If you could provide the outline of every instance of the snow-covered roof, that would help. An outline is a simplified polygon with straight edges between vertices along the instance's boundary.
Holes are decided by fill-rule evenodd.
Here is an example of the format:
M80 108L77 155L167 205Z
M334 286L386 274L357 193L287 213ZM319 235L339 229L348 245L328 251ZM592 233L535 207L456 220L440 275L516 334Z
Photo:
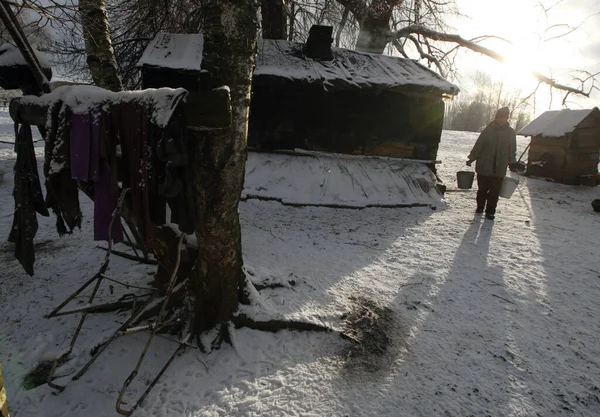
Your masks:
M27 65L26 61L18 48L13 45L9 44L0 45L0 67L9 67L19 65ZM39 61L41 66L46 69L51 69L51 65L45 55L33 48L36 55Z
M204 41L202 34L179 34L159 33L147 46L141 58L138 62L137 66L151 66L174 69L187 70L199 70L201 65Z
M383 55L365 53L338 48L333 48L334 59L330 61L316 60L303 55L303 44L284 40L264 40L259 40L254 81L259 83L284 82L301 82L309 84L320 84L327 90L359 88L368 88L427 91L437 93L454 95L459 92L458 87L447 81L437 74L413 60ZM196 70L201 68L203 43L203 36L199 34L177 34L159 33L148 45L137 66L145 66L187 70Z
M333 48L333 61L314 60L302 54L303 44L281 40L260 40L255 72L255 83L263 77L268 78L277 77L284 80L323 84L324 89L372 88L405 90L406 89L428 90L432 92L456 95L459 91L458 87L444 79L434 72L412 60L385 55L365 53L339 48Z
M573 132L582 121L595 111L598 112L597 108L587 109L573 110L567 109L552 111L547 111L521 129L517 134L525 136L563 137L566 134Z

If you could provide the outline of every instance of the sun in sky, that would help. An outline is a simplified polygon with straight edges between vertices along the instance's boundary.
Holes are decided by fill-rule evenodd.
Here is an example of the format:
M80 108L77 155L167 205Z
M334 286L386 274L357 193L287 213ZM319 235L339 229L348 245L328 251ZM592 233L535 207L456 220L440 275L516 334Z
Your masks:
M457 64L463 79L477 71L489 73L493 81L502 81L506 87L522 91L525 96L534 91L539 81L531 74L535 71L564 83L579 87L569 76L573 69L591 70L600 65L600 14L600 3L595 0L539 0L505 0L501 3L478 0L457 0L458 9L465 15L458 18L455 26L460 34L467 39L485 35L494 35L507 40L491 39L483 45L505 56L505 62L501 63L469 51L462 52ZM561 99L550 97L546 86L540 86L546 96L540 104L540 111L561 106ZM600 104L600 97L594 96L583 105L589 108Z

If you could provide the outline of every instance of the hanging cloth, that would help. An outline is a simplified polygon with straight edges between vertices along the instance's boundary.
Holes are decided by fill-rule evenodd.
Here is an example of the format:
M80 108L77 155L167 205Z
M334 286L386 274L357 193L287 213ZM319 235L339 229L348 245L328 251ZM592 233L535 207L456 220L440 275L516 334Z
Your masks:
M13 195L15 203L15 213L8 241L16 244L15 249L15 258L21 263L27 274L33 275L33 266L35 259L33 240L38 228L36 212L44 216L49 216L44 200L38 173L30 125L21 125L15 124L15 149L17 157L14 169L14 186Z
M116 170L116 165L111 167L105 153L100 151L101 147L105 146L105 143L101 143L101 115L100 110L94 110L88 114L80 115L74 113L71 120L70 137L70 157L71 177L77 181L93 182L94 220L94 240L102 240L109 241L111 237L114 243L123 242L123 232L120 218L115 219L112 230L109 237L109 229L114 210L116 209L118 197L118 188L111 193L111 171Z

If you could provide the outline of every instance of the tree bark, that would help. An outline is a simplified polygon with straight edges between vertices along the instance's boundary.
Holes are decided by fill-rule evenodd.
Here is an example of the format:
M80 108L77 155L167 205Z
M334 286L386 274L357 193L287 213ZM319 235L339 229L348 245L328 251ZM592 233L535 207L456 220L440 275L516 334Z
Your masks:
M265 39L287 39L286 20L284 10L284 0L261 0L261 15L262 37Z
M118 68L111 42L105 0L79 0L79 8L84 36L87 61L94 83L98 86L113 91L121 91L123 88L118 72Z
M238 207L243 186L247 153L247 133L251 85L256 47L257 18L258 6L254 0L205 0L203 7L204 18L202 28L204 36L204 48L202 68L209 72L212 86L226 85L230 88L232 109L232 123L230 128L198 134L196 156L196 184L199 202L199 225L196 231L199 249L199 255L195 270L190 278L190 291L194 298L194 308L193 333L198 334L231 319L238 306L244 275L242 270L241 233L238 212Z
M373 0L371 4L367 10L363 20L359 22L360 28L355 50L378 54L382 54L390 40L389 34L390 28L390 22L394 8L402 4L402 0Z

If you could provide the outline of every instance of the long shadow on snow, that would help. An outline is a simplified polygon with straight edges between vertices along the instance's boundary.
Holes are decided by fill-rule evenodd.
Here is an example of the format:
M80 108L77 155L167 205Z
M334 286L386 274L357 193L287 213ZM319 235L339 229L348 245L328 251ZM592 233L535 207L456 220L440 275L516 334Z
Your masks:
M523 320L516 321L510 331L520 355L520 366L513 371L523 390L529 391L530 400L536 407L553 413L572 412L582 415L600 415L600 345L597 340L600 329L598 299L600 295L600 269L598 265L598 244L597 233L591 234L589 230L600 230L600 218L591 208L591 201L598 196L598 190L594 188L571 186L548 182L544 180L527 178L517 192L515 204L520 204L529 210L531 224L522 239L531 239L535 244L534 253L539 259L537 267L523 273L522 279L532 288L528 302L520 307ZM551 391L542 388L549 383L553 387Z
M400 311L408 330L406 341L406 356L401 356L390 370L394 377L389 381L361 379L360 386L350 386L353 382L340 378L336 383L340 387L339 392L348 392L359 396L361 391L379 393L363 400L382 405L382 409L398 410L391 415L463 415L467 412L484 410L491 415L506 414L508 400L503 390L508 382L505 376L494 372L499 362L504 363L504 327L502 318L505 306L499 297L506 298L503 282L503 268L488 264L488 253L494 224L476 217L465 233L456 252L451 268L444 282L436 282L435 278L423 273L414 274L398 291L398 295L392 304L394 309ZM489 302L481 303L481 291L489 294ZM345 403L356 403L349 398ZM352 414L358 410L346 409ZM421 387L415 392L414 386Z
M303 384L304 374L322 375L324 367L331 370L329 374L336 385L339 376L358 387L361 379L378 380L392 372L394 363L405 350L402 331L407 328L392 307L376 305L369 300L375 299L376 291L357 294L354 300L340 300L340 294L353 294L355 275L372 265L396 242L404 236L419 232L417 228L431 216L432 209L374 209L356 210L321 208L293 208L273 202L249 201L240 205L245 266L252 280L259 283L282 284L288 287L260 291L267 320L270 314L281 314L294 319L321 322L341 330L344 324L343 314L358 321L374 313L373 320L367 322L379 328L380 342L356 348L352 342L342 340L338 335L307 332L281 332L273 334L247 329L239 329L234 332L234 352L227 346L208 356L191 353L177 360L161 381L161 386L173 388L166 391L158 387L148 398L142 408L150 415L194 415L199 410L229 415L245 415L257 410L262 401L273 404L273 398L281 398L281 410L276 404L268 412L285 414L289 405L309 413L313 408L308 398L323 398L320 383ZM301 385L281 384L286 381L298 381ZM375 372L365 370L371 364ZM322 384L329 385L331 380L323 380Z
M317 208L300 208L288 207L270 202L249 201L240 206L241 213L243 248L246 268L254 282L281 283L288 286L292 291L277 289L260 291L264 301L276 311L299 318L314 311L320 311L320 317L309 317L326 323L338 321L341 315L347 311L348 302L339 303L332 289L354 295L370 296L367 294L355 294L352 290L352 280L361 270L374 264L392 245L410 234L419 233L418 228L434 212L428 208L402 209L368 209L360 210Z

